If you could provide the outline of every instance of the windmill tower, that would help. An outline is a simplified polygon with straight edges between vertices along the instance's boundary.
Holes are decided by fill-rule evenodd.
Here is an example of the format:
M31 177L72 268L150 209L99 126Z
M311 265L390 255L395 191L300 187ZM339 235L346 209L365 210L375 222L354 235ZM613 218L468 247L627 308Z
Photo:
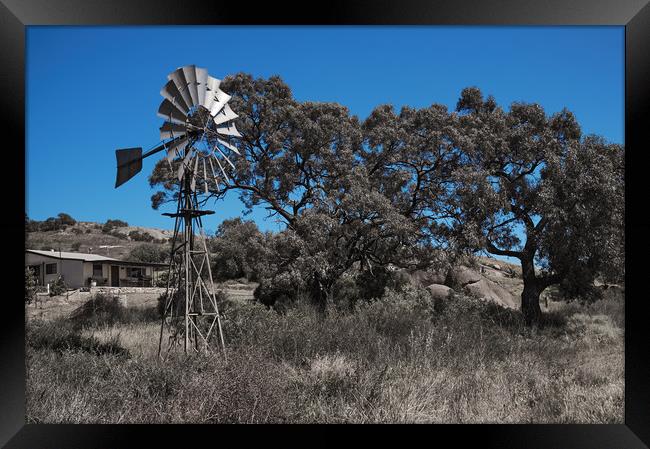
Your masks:
M179 68L168 75L168 81L159 93L164 97L157 114L165 120L160 129L161 144L142 155L141 147L116 150L117 166L116 189L142 170L142 159L165 150L168 164L178 181L176 212L162 214L174 218L174 231L170 251L164 310L161 324L158 354L162 356L172 350L182 347L185 353L209 350L211 340L217 339L225 355L225 346L217 301L215 296L208 250L201 217L215 212L201 209L200 195L219 190L220 183L230 181L221 160L236 168L227 155L240 154L232 140L240 135L232 121L238 117L227 104L231 97L219 89L220 81L208 75L207 70L191 65Z

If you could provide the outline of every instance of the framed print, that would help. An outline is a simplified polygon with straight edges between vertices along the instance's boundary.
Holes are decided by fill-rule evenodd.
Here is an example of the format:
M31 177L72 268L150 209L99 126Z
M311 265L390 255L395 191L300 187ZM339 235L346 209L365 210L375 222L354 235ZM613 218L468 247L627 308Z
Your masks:
M650 391L643 283L649 223L644 210L650 40L650 7L645 0L610 2L467 2L333 3L307 11L278 5L210 4L194 2L61 2L2 0L3 122L12 144L5 145L5 224L12 255L22 252L26 266L7 261L7 284L17 289L24 276L25 305L7 295L2 344L0 443L9 447L124 447L143 439L153 446L241 436L242 427L223 424L310 424L290 427L327 440L331 428L382 437L397 428L434 442L442 437L466 446L476 437L486 447L644 448L650 444ZM280 436L284 426L255 426L264 435ZM410 426L350 426L350 424L399 424Z

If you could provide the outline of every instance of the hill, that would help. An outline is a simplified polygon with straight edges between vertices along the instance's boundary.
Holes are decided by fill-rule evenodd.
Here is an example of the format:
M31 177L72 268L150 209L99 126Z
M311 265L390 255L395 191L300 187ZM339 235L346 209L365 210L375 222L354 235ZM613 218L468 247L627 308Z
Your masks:
M173 235L173 231L137 226L122 226L113 228L108 232L103 231L103 224L91 222L77 222L73 225L69 225L62 229L47 231L34 231L26 233L26 247L30 249L45 250L58 250L97 254L118 259L126 259L132 249L146 242L168 249L169 242Z

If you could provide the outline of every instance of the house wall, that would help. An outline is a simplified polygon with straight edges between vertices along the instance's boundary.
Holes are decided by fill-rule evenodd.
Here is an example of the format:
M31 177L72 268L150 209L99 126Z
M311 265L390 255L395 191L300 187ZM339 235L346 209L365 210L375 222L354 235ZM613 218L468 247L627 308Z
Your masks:
M55 281L62 274L67 285L72 288L78 288L84 285L83 276L83 262L76 260L65 260L57 259L56 256L50 257L26 252L25 259L25 265L37 265L41 266L41 275L39 281L40 284L44 285ZM57 266L56 274L46 274L45 265L55 263Z
M93 264L102 264L102 273L101 278L105 278L110 280L110 264L107 262L83 262L83 279L86 284L89 277L94 277L93 272Z

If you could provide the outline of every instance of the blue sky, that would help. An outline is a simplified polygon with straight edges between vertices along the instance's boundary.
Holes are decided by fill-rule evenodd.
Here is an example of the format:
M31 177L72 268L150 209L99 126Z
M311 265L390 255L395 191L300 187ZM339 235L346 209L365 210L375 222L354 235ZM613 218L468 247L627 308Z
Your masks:
M135 225L172 228L171 220L149 206L152 191L146 181L158 155L144 161L142 173L115 190L115 149L129 147L152 148L159 140L158 130L162 120L156 116L167 74L180 66L191 64L207 68L210 75L219 78L241 71L260 77L279 75L291 88L297 100L339 102L363 120L377 104L424 107L437 102L453 108L463 87L477 86L506 107L513 101L539 102L550 114L566 106L575 113L585 133L597 133L612 142L624 143L624 27L308 27L27 27L26 178L26 210L31 219L43 220L64 211L81 221L103 221L116 217ZM223 219L240 215L243 207L235 195L209 206L217 212L204 223L206 230L215 230ZM263 229L278 229L262 209L249 216Z

